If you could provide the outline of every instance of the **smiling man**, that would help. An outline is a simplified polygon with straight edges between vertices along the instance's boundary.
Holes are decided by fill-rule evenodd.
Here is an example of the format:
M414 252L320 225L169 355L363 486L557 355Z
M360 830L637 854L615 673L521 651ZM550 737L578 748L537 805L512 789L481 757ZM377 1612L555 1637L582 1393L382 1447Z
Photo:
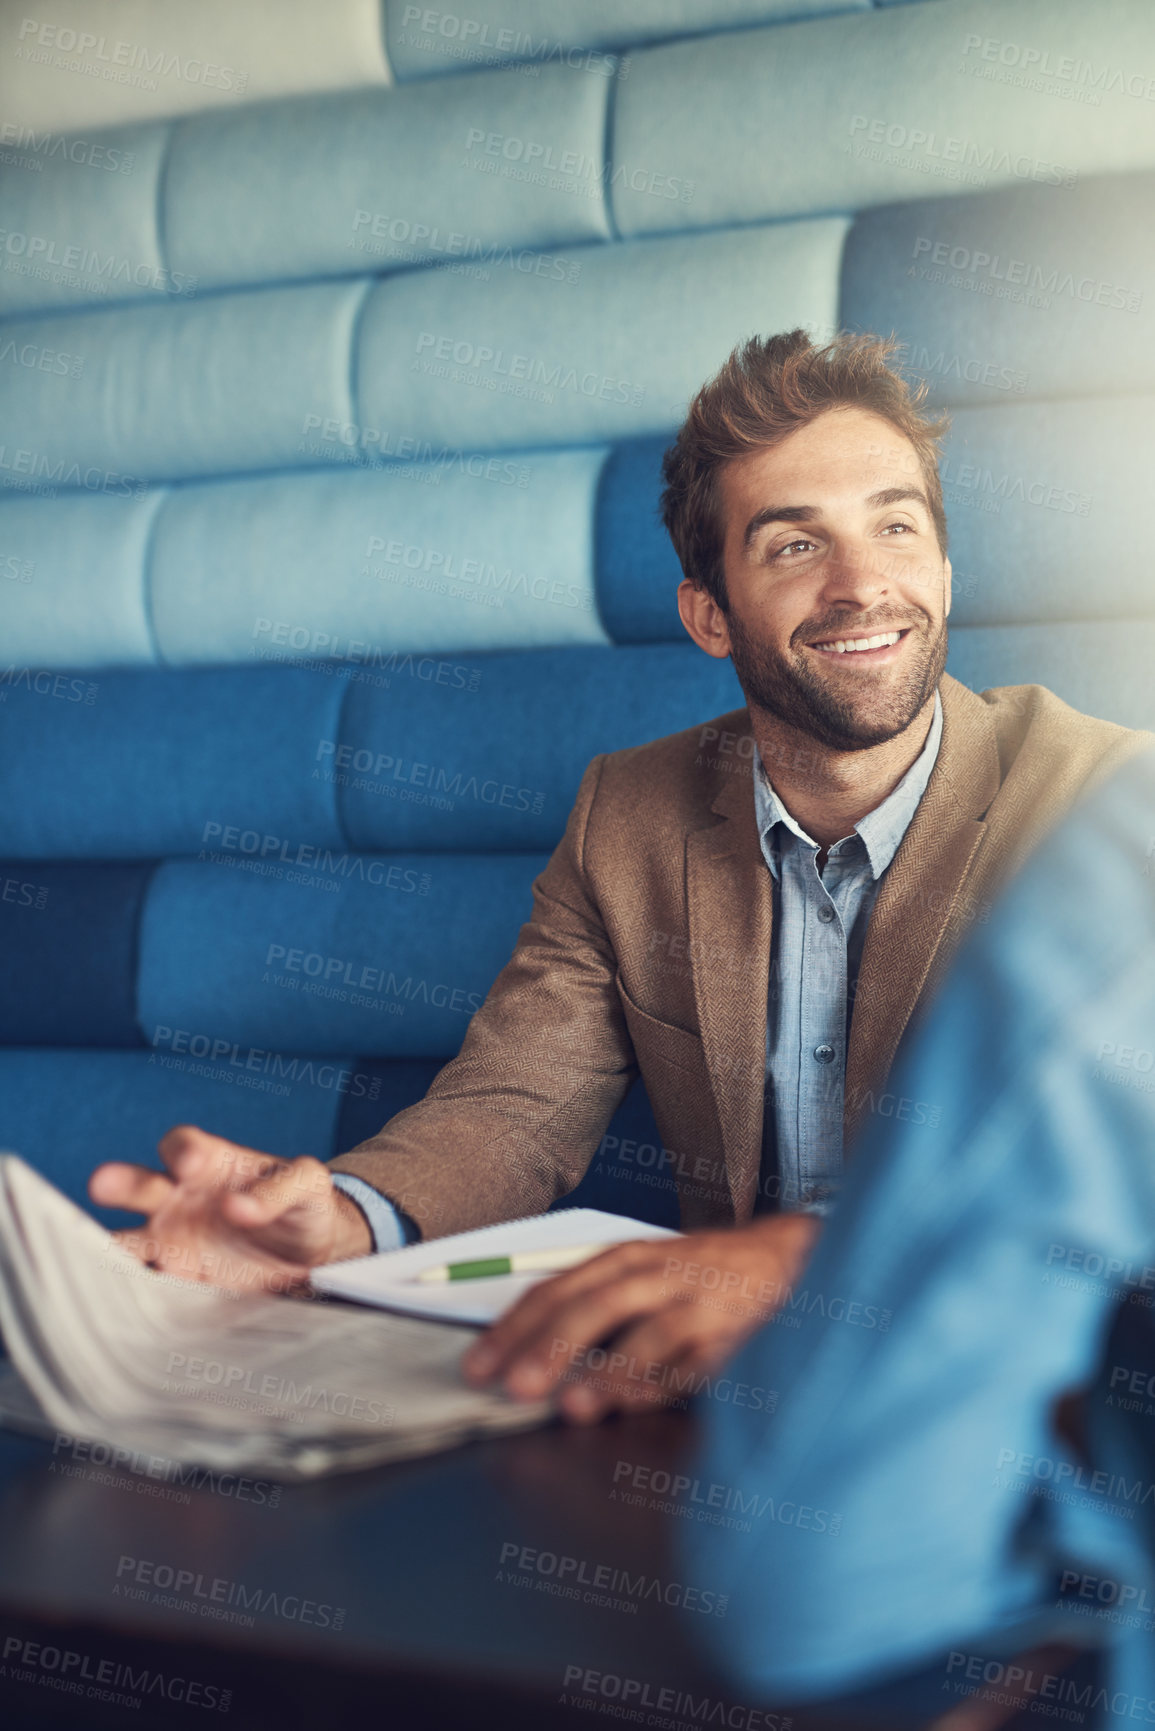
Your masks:
M556 1387L567 1415L587 1421L614 1407L644 1407L693 1387L794 1292L840 1182L844 1148L865 1114L935 1124L938 1106L888 1094L885 1080L902 1032L1002 883L1075 798L1150 742L1149 737L1080 715L1037 685L974 694L944 674L951 577L936 448L943 429L927 419L878 339L846 336L820 348L801 331L744 344L696 398L665 464L664 519L685 572L678 599L684 628L707 655L732 658L748 707L673 736L594 759L585 773L564 837L535 885L533 914L454 1058L421 1101L334 1164L264 1157L183 1126L160 1145L166 1173L113 1164L93 1174L93 1199L146 1212L151 1259L179 1271L239 1256L255 1283L302 1279L314 1264L543 1210L581 1181L615 1108L640 1071L665 1145L677 1155L684 1241L628 1243L541 1284L470 1350L466 1372L530 1398Z

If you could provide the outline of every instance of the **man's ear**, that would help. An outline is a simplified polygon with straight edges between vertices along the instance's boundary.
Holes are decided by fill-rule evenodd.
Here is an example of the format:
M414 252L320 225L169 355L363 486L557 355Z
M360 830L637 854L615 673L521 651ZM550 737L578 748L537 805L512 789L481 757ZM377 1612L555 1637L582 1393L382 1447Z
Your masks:
M952 595L952 569L950 561L947 557L944 561L944 617L949 615L951 607Z
M726 616L708 591L697 587L687 579L683 579L678 588L678 609L683 625L694 642L709 655L718 659L726 658L730 653L730 640Z

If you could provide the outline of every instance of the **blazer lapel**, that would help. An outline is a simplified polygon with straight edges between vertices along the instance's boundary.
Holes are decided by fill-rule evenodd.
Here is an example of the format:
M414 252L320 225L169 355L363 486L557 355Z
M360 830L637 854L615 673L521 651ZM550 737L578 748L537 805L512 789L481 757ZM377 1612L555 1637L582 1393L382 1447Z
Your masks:
M717 1114L721 1125L731 1194L738 1218L750 1212L761 1160L763 1093L773 889L758 839L751 776L733 772L710 809L728 821L690 832L686 838L688 919L693 987L704 1052Z
M875 1091L881 1086L958 906L960 893L985 832L983 817L1000 786L1000 767L994 723L986 703L946 675L939 686L943 707L943 732L938 759L916 813L883 880L868 927L851 1021L844 1107L844 1145L848 1150Z

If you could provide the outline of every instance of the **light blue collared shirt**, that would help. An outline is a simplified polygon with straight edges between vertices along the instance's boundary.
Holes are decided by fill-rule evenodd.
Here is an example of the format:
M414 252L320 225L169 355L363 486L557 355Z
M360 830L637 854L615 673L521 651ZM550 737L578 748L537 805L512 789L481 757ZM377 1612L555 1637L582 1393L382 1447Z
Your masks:
M942 706L936 690L933 720L922 752L887 798L855 825L853 834L832 844L821 874L817 867L818 844L798 825L776 794L755 746L754 800L762 851L774 883L773 931L768 1003L762 1163L756 1208L826 1213L841 1182L843 1109L849 1024L867 926L883 878L912 820L937 759L942 733Z
M386 1197L367 1182L351 1174L337 1173L332 1176L333 1185L348 1196L360 1209L367 1221L376 1252L398 1249L413 1241L413 1235L407 1232L399 1213Z

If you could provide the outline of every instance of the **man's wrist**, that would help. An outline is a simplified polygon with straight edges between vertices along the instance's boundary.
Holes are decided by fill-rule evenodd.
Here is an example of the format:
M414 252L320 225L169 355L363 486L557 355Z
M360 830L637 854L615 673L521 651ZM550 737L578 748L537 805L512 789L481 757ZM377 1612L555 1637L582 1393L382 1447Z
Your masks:
M335 1222L333 1244L328 1260L339 1261L371 1254L375 1248L373 1235L367 1218L355 1201L338 1186L334 1184L332 1193L335 1205Z

